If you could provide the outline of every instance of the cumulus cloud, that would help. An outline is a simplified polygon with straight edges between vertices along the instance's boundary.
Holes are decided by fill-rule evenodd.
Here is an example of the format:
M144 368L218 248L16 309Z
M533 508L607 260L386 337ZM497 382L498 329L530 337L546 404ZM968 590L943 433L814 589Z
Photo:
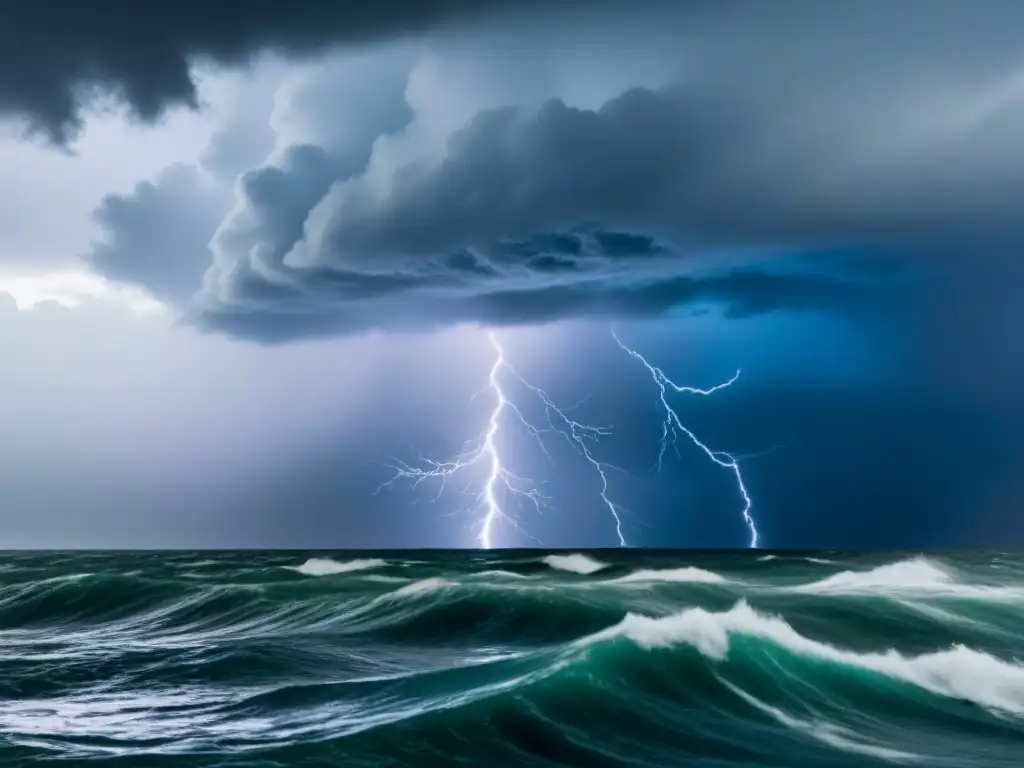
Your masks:
M199 166L225 185L232 185L237 176L265 159L275 146L276 135L271 125L271 116L274 110L276 96L286 78L286 66L269 57L243 76L229 79L222 90L227 93L212 93L206 99L214 103L221 118L200 160Z
M140 181L126 194L106 194L92 216L102 233L83 257L87 264L104 278L138 287L163 303L181 306L195 294L213 257L209 244L222 219L233 207L233 186L238 175L266 158L273 150L276 136L270 125L275 96L281 86L283 75L277 62L263 62L251 75L207 83L205 98L214 100L218 119L212 128L206 148L198 152L198 162L172 164L149 180Z
M230 202L229 193L205 180L196 166L176 165L165 170L155 182L141 181L131 194L106 196L94 216L106 235L85 258L94 270L108 279L141 287L163 302L181 305L194 294L212 260L208 244Z
M442 29L384 60L339 58L317 88L292 86L275 111L276 151L265 165L246 172L236 187L234 205L212 239L213 262L189 316L204 326L260 338L471 322L540 322L564 317L654 313L689 302L721 301L732 314L845 300L871 280L752 269L751 260L842 248L915 254L991 247L1020 233L1016 202L1024 191L1024 162L1015 141L1024 125L1024 58L1013 32L1024 20L1021 4L995 0L982 6L937 0L924 16L911 5L866 1L843 6L795 1L758 5L725 3L639 3L626 14L607 5L515 16L515 23L461 32Z

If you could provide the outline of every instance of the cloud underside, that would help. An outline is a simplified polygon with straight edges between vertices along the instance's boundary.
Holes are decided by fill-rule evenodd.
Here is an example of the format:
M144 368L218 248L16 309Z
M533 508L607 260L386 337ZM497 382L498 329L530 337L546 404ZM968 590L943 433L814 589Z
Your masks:
M345 274L324 269L311 269L289 285L261 280L236 280L231 287L245 298L222 302L212 307L191 309L186 320L206 329L223 331L234 336L268 342L378 330L414 332L461 324L508 325L535 325L573 318L607 319L653 317L677 308L719 308L729 317L737 318L778 310L842 311L863 305L879 288L860 281L826 276L743 269L696 277L639 278L629 275L548 284L544 278L513 281L523 283L523 288L508 288L502 279L481 280L473 276L459 285L456 276L469 262L432 277L403 277L392 274L375 276Z
M101 0L86 5L71 0L56 0L47 3L15 2L0 6L0 114L15 115L59 145L71 141L82 127L82 114L98 98L113 95L123 101L140 120L154 121L171 106L196 106L198 102L191 66L196 60L226 65L243 64L262 51L272 50L294 55L314 54L339 45L360 45L428 31L447 24L469 21L512 7L538 5L530 0L513 5L502 0L383 0L367 3L344 3L327 0L294 0L288 4L270 0L250 0L242 8L233 4L193 0L138 3L133 0Z
M965 232L975 225L970 213L924 205L922 193L880 203L860 188L808 197L817 177L781 179L777 170L743 162L739 132L747 132L745 121L718 120L717 104L676 86L657 90L633 88L594 110L574 108L555 98L534 111L510 108L483 111L448 137L441 154L381 171L371 165L373 139L341 158L316 146L294 146L270 165L244 174L236 190L236 206L212 237L214 261L189 316L202 326L263 338L376 329L406 330L455 323L538 323L577 317L654 316L680 305L719 303L732 315L786 308L825 308L866 290L866 285L835 276L751 271L751 261L859 246L866 257L884 248L912 250L949 227ZM386 140L409 125L390 124L378 134ZM925 234L912 223L923 214L932 220ZM746 259L747 267L730 273L722 265ZM742 164L741 172L728 173L729 158Z
M267 161L241 174L222 201L182 170L105 204L99 216L110 237L88 257L106 275L135 283L186 309L190 323L264 341L372 329L410 330L456 323L542 323L564 318L656 315L678 306L720 304L733 316L785 308L857 307L883 282L865 277L872 259L890 269L923 254L976 256L983 249L1004 249L1023 234L1017 207L1024 192L1024 159L1017 147L1024 124L1024 60L1014 30L1024 26L1022 4L994 1L977 11L966 4L937 0L926 15L874 0L842 6L796 1L759 5L723 3L640 3L634 19L602 3L581 16L525 23L512 34L494 25L460 36L445 24L489 17L505 4L385 2L378 10L324 12L317 25L289 21L275 34L253 31L275 14L257 3L246 32L228 42L169 27L175 55L199 51L229 62L266 47L307 52L335 42L367 41L444 28L443 39L403 49L374 46L290 93L302 127L277 130L275 149ZM860 276L807 269L806 254L834 254L837 248L859 255ZM127 97L144 114L192 91L131 88L122 82ZM35 111L57 137L75 113ZM140 258L150 231L160 231L162 247ZM30 113L33 107L7 96L9 109Z

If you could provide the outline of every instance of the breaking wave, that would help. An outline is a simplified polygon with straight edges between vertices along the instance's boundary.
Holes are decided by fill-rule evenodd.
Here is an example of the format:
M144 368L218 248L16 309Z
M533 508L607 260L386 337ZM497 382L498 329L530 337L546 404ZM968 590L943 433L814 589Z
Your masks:
M945 587L953 582L956 573L938 563L922 557L918 557L876 567L865 571L842 571L802 587L806 592L850 592L868 590L932 589L938 587Z
M558 554L552 554L543 558L543 562L553 569L584 575L589 575L597 572L607 567L607 564L586 555L577 553L568 555Z
M284 566L287 568L308 576L325 576L379 568L386 566L386 561L378 558L370 558L356 559L343 562L339 562L329 558L310 558L298 566Z
M1019 768L1024 732L1024 613L1006 596L1024 588L1024 559L1000 554L998 571L987 558L918 557L884 561L879 556L779 557L769 561L756 554L602 553L346 553L30 554L5 556L0 585L0 766L60 757L76 765L118 756L128 764L201 765L354 765L649 766L714 764L848 766L913 763L929 766Z
M696 583L719 584L725 583L726 579L716 573L690 566L686 567L660 570L643 569L632 572L612 581L618 583L632 583L647 584L656 582L675 583Z
M761 640L792 654L875 673L916 686L934 694L972 702L985 707L1024 716L1024 667L960 645L947 650L907 657L894 649L870 653L857 653L805 637L796 631L782 618L757 612L743 600L727 611L716 613L694 608L667 616L654 618L630 613L614 626L582 640L586 644L618 637L626 637L642 648L654 648L685 644L695 648L703 655L715 661L727 659L733 639L743 637Z

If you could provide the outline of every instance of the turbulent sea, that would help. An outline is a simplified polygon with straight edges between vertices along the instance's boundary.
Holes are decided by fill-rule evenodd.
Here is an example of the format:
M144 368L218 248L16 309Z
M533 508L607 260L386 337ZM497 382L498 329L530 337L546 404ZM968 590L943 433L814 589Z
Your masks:
M0 553L0 766L110 764L128 766L562 766L809 766L1024 766L1024 555L982 554L707 553L620 550L587 552L108 552Z

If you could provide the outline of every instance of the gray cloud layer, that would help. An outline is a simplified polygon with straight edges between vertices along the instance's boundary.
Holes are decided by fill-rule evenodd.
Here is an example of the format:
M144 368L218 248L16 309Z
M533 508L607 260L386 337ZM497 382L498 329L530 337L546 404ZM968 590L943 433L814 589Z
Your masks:
M523 6L495 0L379 0L375 2L342 3L329 0L294 0L285 4L274 0L253 0L242 5L218 0L137 3L132 0L103 0L86 4L68 0L56 0L47 3L11 2L0 5L0 112L21 116L56 142L66 142L81 125L81 108L103 92L118 94L140 118L151 121L172 104L196 105L196 89L189 70L191 59L199 58L225 64L243 64L256 53L269 49L298 54L316 52L337 44L363 43L431 29L450 22L476 18L507 7Z
M1024 124L1024 54L1013 31L1024 27L1024 7L1014 2L927 4L865 2L843 5L780 0L770 6L732 3L640 4L628 16L602 5L588 14L552 13L508 27L475 29L472 45L454 32L435 35L423 54L390 56L382 68L366 57L356 78L342 66L312 98L292 98L292 117L308 123L263 166L242 175L234 205L211 240L214 262L189 313L201 325L259 338L354 331L367 328L413 328L466 321L537 322L571 316L655 313L684 302L722 300L736 313L783 305L814 306L851 296L863 282L751 271L749 258L841 247L919 253L1002 247L1021 232L1016 205L1024 190L1024 158L1017 149ZM579 74L587 65L622 73L614 88ZM821 299L805 299L811 283Z

